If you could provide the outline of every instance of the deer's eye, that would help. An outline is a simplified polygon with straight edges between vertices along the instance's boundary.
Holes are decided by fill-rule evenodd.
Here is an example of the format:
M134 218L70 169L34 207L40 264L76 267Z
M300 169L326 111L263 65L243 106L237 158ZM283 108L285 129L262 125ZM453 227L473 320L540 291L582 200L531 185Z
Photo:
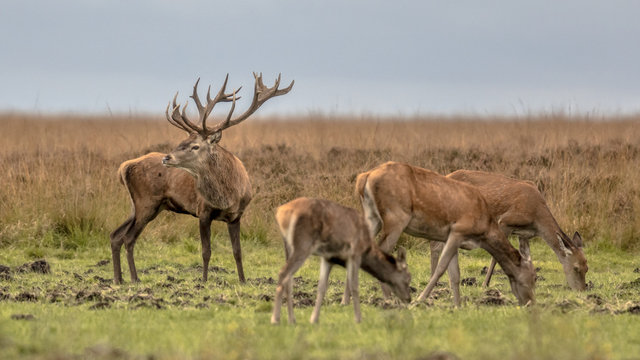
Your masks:
M199 149L199 145L195 145L193 146L192 146L191 150L194 151L198 150Z

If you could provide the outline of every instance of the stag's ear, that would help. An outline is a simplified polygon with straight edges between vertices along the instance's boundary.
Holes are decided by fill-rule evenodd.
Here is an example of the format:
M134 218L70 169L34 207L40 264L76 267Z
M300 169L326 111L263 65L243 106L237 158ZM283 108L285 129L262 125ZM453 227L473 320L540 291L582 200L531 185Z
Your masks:
M214 144L218 143L221 139L222 135L222 131L217 131L207 137L206 141L210 144Z
M580 234L576 231L573 236L572 240L573 242L577 247L581 248L584 246L583 241Z

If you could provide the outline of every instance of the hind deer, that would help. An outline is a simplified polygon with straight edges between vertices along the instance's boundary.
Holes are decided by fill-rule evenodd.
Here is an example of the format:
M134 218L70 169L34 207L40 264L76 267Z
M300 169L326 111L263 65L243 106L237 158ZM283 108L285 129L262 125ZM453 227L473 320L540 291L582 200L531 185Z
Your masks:
M457 257L459 248L468 249L480 247L490 253L502 267L509 278L512 290L521 305L534 302L535 273L528 253L521 253L511 245L497 223L491 216L486 202L479 190L472 186L425 169L401 163L388 162L358 176L356 182L356 191L361 201L370 233L373 238L382 229L382 237L379 244L383 251L388 251L393 248L402 232L415 236L445 243L437 266L432 274L428 284L417 300L422 301L428 296L435 286L437 281L448 268L455 306L460 306L459 282L460 278ZM383 285L383 291L388 297L388 289Z
M486 200L492 217L496 219L500 227L508 238L511 234L518 236L519 240L521 251L529 253L529 242L531 238L539 236L552 248L563 268L568 285L574 290L581 291L586 289L585 275L588 270L587 261L583 251L583 242L579 233L575 231L573 238L569 238L562 230L553 216L539 190L530 182L513 179L499 174L467 170L459 170L447 175L448 178L468 183L478 188ZM431 242L432 262L432 272L435 268L442 247L439 243ZM487 274L483 286L489 285L497 261L493 258Z
M311 254L321 257L320 275L315 306L310 319L311 323L318 323L320 309L327 287L330 270L335 263L347 268L347 286L353 299L355 322L361 322L358 287L358 271L360 267L391 288L401 300L408 303L410 299L410 275L408 271L404 249L399 249L397 259L380 250L371 237L364 219L357 211L326 200L305 198L298 198L279 207L276 212L276 218L284 243L286 264L280 269L275 298L275 303L271 320L273 324L279 323L283 296L286 292L289 323L296 323L293 311L293 276Z
M114 268L114 283L122 282L119 253L121 246L125 242L132 281L138 281L133 255L135 241L146 224L165 208L172 211L195 214L199 218L203 263L203 281L207 280L208 266L210 255L210 224L212 219L227 222L239 279L245 282L240 242L240 219L252 196L249 177L241 161L231 153L218 144L222 136L222 131L245 120L270 98L286 94L292 89L294 81L285 89L279 89L280 75L272 88L264 86L261 74L254 74L255 82L252 102L248 109L239 116L232 118L239 89L225 94L228 75L216 96L211 99L209 86L206 105L201 103L197 90L199 79L195 83L191 97L197 106L199 117L198 125L189 120L186 111L187 103L183 106L176 103L178 93L166 108L166 118L171 124L188 133L189 137L183 141L169 154L160 158L160 154L150 154L121 165L121 172L132 172L135 181L121 176L131 195L133 206L133 215L111 234L112 253ZM227 118L210 128L205 122L218 102L232 102ZM133 188L128 185L134 182L140 185L136 196L131 192ZM160 168L160 163L166 167ZM127 169L140 169L135 171Z

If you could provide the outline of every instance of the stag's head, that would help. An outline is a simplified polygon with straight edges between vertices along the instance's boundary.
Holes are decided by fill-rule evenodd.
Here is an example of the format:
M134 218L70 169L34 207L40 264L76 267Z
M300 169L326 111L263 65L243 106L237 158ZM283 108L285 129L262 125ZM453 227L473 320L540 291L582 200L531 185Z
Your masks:
M222 131L243 121L251 115L265 102L271 98L286 94L292 89L294 81L285 89L278 89L280 82L280 74L277 79L274 86L270 88L265 86L262 80L262 74L254 74L255 81L253 99L249 108L241 115L233 117L236 102L240 88L234 90L230 93L225 93L228 79L228 74L223 84L216 96L212 99L210 95L211 86L208 88L206 105L202 104L199 98L197 88L199 80L195 83L191 97L197 106L199 115L199 121L195 123L189 119L186 112L187 102L182 106L176 102L178 93L168 105L166 111L167 120L173 125L183 130L189 134L188 138L183 141L170 153L161 160L165 166L182 168L195 175L206 157L217 150L217 145L222 136ZM225 120L220 121L212 127L207 127L207 119L210 115L215 105L220 102L232 102L231 107Z

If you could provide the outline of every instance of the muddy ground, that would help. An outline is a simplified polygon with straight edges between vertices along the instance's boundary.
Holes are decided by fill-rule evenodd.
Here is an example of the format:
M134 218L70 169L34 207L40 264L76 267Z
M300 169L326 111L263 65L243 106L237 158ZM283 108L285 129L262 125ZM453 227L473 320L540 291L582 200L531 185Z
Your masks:
M45 260L39 260L13 268L0 264L0 302L25 302L58 303L68 306L84 307L90 310L99 310L113 307L134 309L141 308L164 309L168 307L177 308L207 308L213 305L245 306L251 303L267 310L272 302L277 280L271 277L249 278L246 284L238 289L224 279L224 275L235 276L235 271L216 266L210 267L211 277L208 283L202 283L198 277L202 270L197 266L186 267L180 264L172 264L169 269L155 265L139 270L149 279L160 279L150 283L146 281L141 285L132 286L128 285L120 286L113 285L112 279L99 276L111 272L111 261L106 259L86 267L82 272L70 272L63 270L58 274L53 274L49 263ZM615 314L624 313L640 314L640 301L629 301L622 303L618 300L610 301L593 289L594 285L590 284L591 289L582 301L565 299L551 304L543 302L540 306L552 308L562 313L585 308L590 312ZM516 304L494 287L481 291L481 296L468 296L463 289L470 287L480 287L485 273L485 268L475 277L462 278L463 303L484 306L507 306ZM317 281L295 276L293 297L295 307L310 307L315 303ZM361 303L367 304L386 309L403 306L394 301L385 301L376 283L361 287ZM640 299L640 277L617 287L614 297L626 299ZM419 306L434 306L435 300L444 299L448 305L451 293L446 283L439 282L430 299ZM340 303L345 282L331 280L325 303ZM33 320L32 316L28 314L14 314L13 320ZM37 283L30 283L26 277L41 277ZM538 283L546 281L538 268ZM424 284L420 284L420 289L411 287L414 297ZM556 288L564 285L547 285ZM640 269L635 269L634 273L640 273Z

